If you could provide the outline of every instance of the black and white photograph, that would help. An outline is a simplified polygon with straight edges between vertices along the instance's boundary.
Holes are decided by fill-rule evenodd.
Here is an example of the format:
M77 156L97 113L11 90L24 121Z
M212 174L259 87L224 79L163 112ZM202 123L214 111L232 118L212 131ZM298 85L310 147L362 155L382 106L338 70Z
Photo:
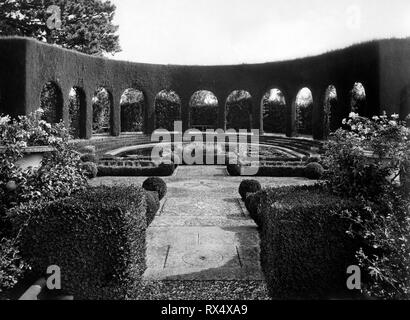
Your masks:
M0 305L17 303L16 308L28 301L74 304L78 301L149 303L148 316L153 319L250 319L257 309L283 302L352 301L362 303L410 300L410 1L404 0L75 0L0 0Z

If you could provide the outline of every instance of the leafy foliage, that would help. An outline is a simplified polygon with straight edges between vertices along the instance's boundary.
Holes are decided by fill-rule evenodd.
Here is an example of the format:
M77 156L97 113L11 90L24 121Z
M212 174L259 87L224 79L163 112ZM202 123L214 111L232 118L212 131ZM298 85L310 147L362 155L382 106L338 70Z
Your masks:
M371 119L359 117L356 113L351 113L350 118L343 121L347 129L340 129L333 134L330 141L325 146L325 164L329 169L328 180L333 191L337 194L355 197L364 196L367 200L383 195L385 189L392 186L400 171L404 169L410 157L410 130L398 120L398 116L394 115L390 118L385 115ZM386 178L393 175L393 178Z
M369 119L360 117L356 113L351 113L348 119L343 120L346 129L341 129L336 132L326 146L325 164L330 169L328 178L330 190L336 194L357 199L365 209L359 214L352 215L351 213L342 211L339 215L351 222L347 231L352 237L360 240L363 244L356 252L357 263L366 273L365 285L363 292L372 297L384 299L408 299L410 295L410 252L409 239L410 223L409 198L406 192L406 179L398 185L396 179L400 173L407 169L410 153L410 129L398 120L398 114L388 117L386 114Z
M120 52L119 41L119 37L117 34L118 27L112 24L116 8L110 1L92 0L38 0L26 1L0 0L0 35L5 36L14 35L32 37L42 41L55 44L69 49L73 49L87 54L98 55ZM51 30L47 27L47 21L50 16L46 9L51 5L57 5L61 10L61 16L62 26L60 30L55 29Z
M101 134L110 133L111 129L112 117L111 119L112 113L112 96L105 88L101 87L97 89L97 90L93 99L93 134Z
M83 189L87 183L80 165L79 155L71 150L68 144L70 137L63 123L51 124L43 120L43 111L39 110L28 116L22 116L15 120L11 120L9 116L0 117L0 145L2 149L0 153L0 238L2 242L0 274L6 279L5 285L9 288L16 283L28 267L19 256L19 237L22 233L11 229L9 218L6 214L9 209L23 203L38 201L53 200L70 195L75 192ZM44 155L41 165L37 170L27 169L23 170L16 163L23 157L24 149L30 146L51 146L55 150Z

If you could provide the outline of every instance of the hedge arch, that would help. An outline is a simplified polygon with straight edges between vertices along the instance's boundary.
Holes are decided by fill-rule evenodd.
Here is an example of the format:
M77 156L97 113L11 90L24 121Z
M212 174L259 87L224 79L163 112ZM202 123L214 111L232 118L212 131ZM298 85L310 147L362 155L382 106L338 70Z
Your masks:
M93 104L93 122L92 129L94 135L102 135L100 134L109 135L112 133L112 125L113 101L113 97L111 93L104 87L100 87L95 90L94 96L92 100Z
M55 82L49 81L43 87L40 94L40 108L44 110L43 119L50 123L57 123L61 121L63 117L63 107L64 101L62 92L59 86Z
M287 123L287 109L286 100L284 95L281 90L275 88L269 90L264 96L261 103L262 107L263 123L263 132L270 133L286 133Z
M145 100L143 92L139 90L133 88L129 88L124 91L122 95L120 100L121 116L121 132L144 132L145 127L144 124L144 120Z
M218 115L219 103L217 97L210 91L205 90L201 90L194 93L191 98L189 103L190 111L190 120L191 128L199 129L203 131L207 129L218 129Z
M85 128L86 120L85 122L87 104L86 103L86 96L85 92L82 88L78 87L72 87L69 93L68 106L69 116L70 132L75 139L81 138L85 138Z
M253 111L252 97L250 93L244 90L234 90L228 97L226 103L226 128L238 130L242 129L251 130L252 128L252 109Z
M359 114L365 111L366 103L366 91L364 85L360 82L355 82L352 89L350 92L350 111L352 112L359 113Z
M179 96L175 91L169 90L162 90L156 95L154 105L155 103L155 129L165 129L169 131L174 131L174 121L181 121L181 100Z
M296 97L295 103L296 111L296 133L304 135L312 135L313 110L313 96L311 90L306 87L301 89L298 93Z

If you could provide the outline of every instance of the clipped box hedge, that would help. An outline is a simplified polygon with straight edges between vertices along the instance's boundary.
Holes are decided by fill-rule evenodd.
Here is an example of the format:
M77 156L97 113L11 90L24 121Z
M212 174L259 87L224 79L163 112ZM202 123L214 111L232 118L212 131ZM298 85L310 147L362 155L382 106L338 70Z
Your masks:
M176 164L162 164L157 167L136 167L114 166L98 166L98 177L111 176L145 176L149 177L160 176L171 176L174 172L176 168Z
M261 165L258 169L257 173L253 175L247 175L243 169L247 167L239 164L228 164L227 167L228 174L231 176L247 176L270 177L302 177L312 179L320 179L324 172L323 168L318 164L309 164L308 166L292 164L293 165L280 165L276 166L272 165ZM314 168L311 167L314 166Z
M348 290L346 285L348 266L357 264L355 257L355 253L360 244L346 234L350 224L338 214L345 210L356 212L362 210L359 204L330 195L320 186L313 187L288 187L265 190L257 194L257 215L256 219L260 227L261 239L261 264L267 281L270 294L274 299L313 299L346 298L356 297L358 293Z
M126 299L138 283L146 267L145 261L146 233L147 224L146 217L145 191L140 188L121 186L114 187L100 187L88 189L75 196L52 202L17 208L14 219L16 226L21 226L29 219L21 234L21 249L23 257L31 264L34 273L41 277L46 271L48 266L55 265L60 266L62 291L66 294L73 295L77 300Z

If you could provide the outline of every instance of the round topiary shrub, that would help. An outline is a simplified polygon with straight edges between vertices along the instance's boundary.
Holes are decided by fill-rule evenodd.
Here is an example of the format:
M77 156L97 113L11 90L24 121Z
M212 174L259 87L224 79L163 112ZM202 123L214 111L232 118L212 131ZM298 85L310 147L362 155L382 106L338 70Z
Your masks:
M240 169L239 165L235 164L228 164L227 167L227 171L230 176L240 176Z
M86 162L81 165L82 170L83 170L85 175L88 179L92 179L97 177L98 173L98 168L96 164L92 162Z
M85 154L81 156L80 160L85 163L92 162L92 163L96 163L97 161L96 155L94 154Z
M251 217L255 222L258 226L261 226L261 219L259 215L258 214L258 209L261 197L261 192L257 192L255 193L248 193L246 197L245 204L246 207Z
M160 202L159 197L157 192L151 191L147 191L145 190L146 203L147 207L146 218L148 227L151 224L154 219L156 214L158 211L160 207Z
M161 178L157 177L152 177L145 180L142 186L145 190L150 191L154 191L158 193L159 199L160 200L162 200L165 196L167 192L167 186L165 182Z
M305 168L305 174L307 178L311 179L315 179L315 180L319 179L323 176L324 172L324 168L319 163L313 162L315 163L309 163Z
M262 189L261 185L258 181L254 180L245 180L241 182L239 189L239 193L241 196L243 201L244 199L245 201L247 193L254 193L259 191Z

